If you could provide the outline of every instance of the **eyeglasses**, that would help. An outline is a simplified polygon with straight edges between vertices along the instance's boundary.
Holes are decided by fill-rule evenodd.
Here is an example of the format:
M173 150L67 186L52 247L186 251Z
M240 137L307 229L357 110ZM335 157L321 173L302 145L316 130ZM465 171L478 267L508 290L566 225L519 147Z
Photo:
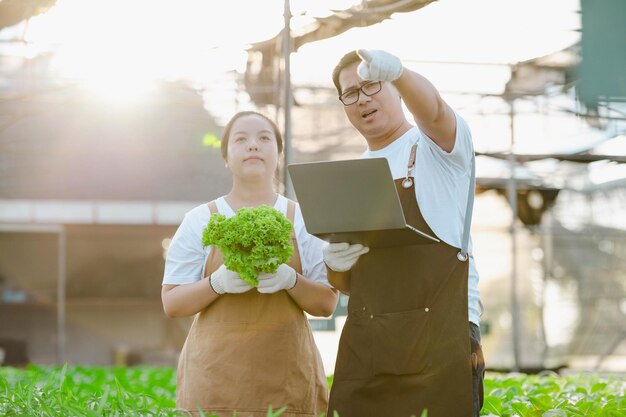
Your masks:
M382 87L381 81L374 81L363 84L360 88L351 89L339 95L339 100L346 106L356 103L359 99L360 91L364 94L369 97L374 95L381 91Z

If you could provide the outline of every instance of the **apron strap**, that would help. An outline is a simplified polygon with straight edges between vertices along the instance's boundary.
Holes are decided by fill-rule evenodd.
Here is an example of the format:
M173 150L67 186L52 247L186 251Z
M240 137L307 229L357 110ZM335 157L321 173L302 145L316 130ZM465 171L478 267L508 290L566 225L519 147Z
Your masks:
M471 254L468 254L470 231L473 209L475 189L475 153L472 151L470 184L469 185L466 210L465 214L461 250L457 255L457 257L460 261L465 262ZM409 180L415 165L417 142L412 147L408 164L406 177L403 183L406 182L409 187L413 183Z
M295 211L295 206L296 208L295 202L289 199L287 199L288 204L286 216L289 221L294 225ZM292 227L292 232L290 237L295 238L295 227Z
M469 185L466 210L464 222L464 226L461 251L458 253L457 258L461 261L465 261L472 255L468 254L470 231L473 209L475 190L475 153L472 151L470 184Z
M220 250L216 247L212 247L206 260L203 267L202 276L207 277L219 267L223 262L223 255ZM219 213L215 199L207 204L209 208L211 215Z
M417 143L413 144L410 152L410 156L408 164L405 178L402 182L402 186L407 189L411 187L414 182L413 175L413 171L415 164L416 155Z
M287 199L288 203L286 217L292 224L291 238L293 247L293 253L291 261L289 262L290 266L294 267L299 273L302 273L302 261L301 259L295 232L295 215L296 203L289 199Z
M409 177L413 176L413 171L415 164L417 145L417 143L416 143L412 145L412 147L410 153L409 164L408 162L406 177L405 176L405 181L409 181Z

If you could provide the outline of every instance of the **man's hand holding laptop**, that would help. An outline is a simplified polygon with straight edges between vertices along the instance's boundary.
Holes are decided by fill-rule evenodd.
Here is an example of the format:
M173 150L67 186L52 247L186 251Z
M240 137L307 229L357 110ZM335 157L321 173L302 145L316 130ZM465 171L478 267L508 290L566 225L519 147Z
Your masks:
M369 252L369 248L360 244L350 244L346 242L342 242L340 243L329 243L323 250L323 259L328 268L336 272L345 272L351 269L356 263L360 256Z

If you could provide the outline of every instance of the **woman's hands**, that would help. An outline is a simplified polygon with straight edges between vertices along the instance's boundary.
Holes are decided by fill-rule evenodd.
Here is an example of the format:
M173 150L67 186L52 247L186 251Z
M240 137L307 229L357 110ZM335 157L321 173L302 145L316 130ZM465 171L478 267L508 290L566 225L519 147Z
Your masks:
M337 303L337 291L323 284L314 282L305 277L296 273L295 269L286 264L281 264L275 273L259 273L257 291L263 294L272 294L284 290L289 291L289 296L305 311L313 316L326 317L332 315ZM228 270L223 265L208 278L213 290L210 294L216 299L222 294L229 293L244 293L254 288L241 279L237 273Z
M271 274L267 273L260 273L258 277L259 279L259 283L257 287L258 292L268 294L277 292L281 290L289 290L295 287L298 280L296 271L290 266L285 264L281 264L275 273Z
M212 273L209 279L209 282L214 292L221 295L226 293L237 294L244 293L253 288L253 287L243 280L241 278L238 273L228 270L225 265L221 265L216 271Z

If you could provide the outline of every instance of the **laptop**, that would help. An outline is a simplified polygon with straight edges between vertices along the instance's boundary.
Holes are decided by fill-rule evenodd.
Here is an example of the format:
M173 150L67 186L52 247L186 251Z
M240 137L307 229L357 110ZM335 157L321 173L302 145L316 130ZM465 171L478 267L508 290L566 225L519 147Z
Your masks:
M370 247L384 247L436 243L439 239L406 223L401 204L387 160L383 158L360 159L288 164L288 171L300 206L307 231L312 234L328 242L339 242L360 243Z

